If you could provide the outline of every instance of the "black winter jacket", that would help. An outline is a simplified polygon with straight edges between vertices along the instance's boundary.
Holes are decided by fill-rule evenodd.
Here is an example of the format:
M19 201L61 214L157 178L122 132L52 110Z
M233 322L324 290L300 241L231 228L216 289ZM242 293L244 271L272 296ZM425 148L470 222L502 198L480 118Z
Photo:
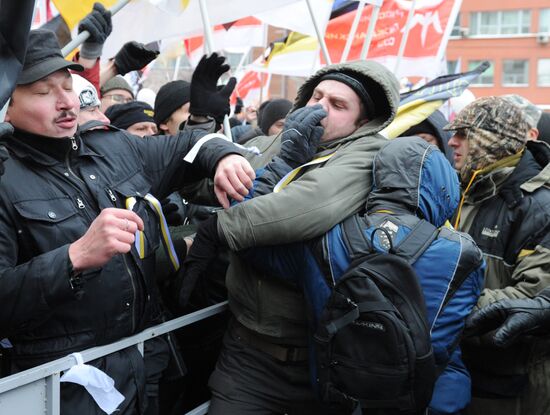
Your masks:
M32 135L17 131L4 142L10 153L0 188L0 338L8 336L14 347L14 357L19 370L98 345L106 344L137 332L157 321L159 310L154 283L154 253L159 241L158 218L142 197L150 192L160 200L184 184L206 176L213 177L217 162L226 155L238 152L232 144L220 139L212 139L203 145L193 163L184 162L183 158L204 133L184 131L173 137L162 136L140 139L117 129L85 131L70 139L54 139ZM145 258L141 261L134 249L128 254L115 256L101 268L83 271L83 288L75 292L69 282L71 266L68 254L68 246L83 235L102 209L110 207L125 208L125 199L132 195L139 200L134 210L145 223Z
M459 229L469 233L482 251L486 260L485 285L477 305L480 309L498 300L531 297L550 285L550 148L546 143L529 141L523 154L516 165L506 175L506 169L501 167L479 176L466 194L461 216ZM496 348L486 337L478 338L467 338L463 344L464 360L471 371L474 395L490 397L516 396L530 376L539 376L535 374L540 368L540 376L545 377L541 361L547 360L550 343L547 339L521 342L505 349Z

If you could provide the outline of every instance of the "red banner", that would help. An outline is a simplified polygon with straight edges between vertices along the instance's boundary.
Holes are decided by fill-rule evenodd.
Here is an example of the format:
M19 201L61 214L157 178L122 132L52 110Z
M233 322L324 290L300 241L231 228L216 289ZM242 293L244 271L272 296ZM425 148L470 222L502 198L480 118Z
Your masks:
M231 105L235 105L237 96L247 103L259 98L261 88L266 87L267 83L268 75L259 73L255 71L247 71L238 82L235 89L232 94L230 100Z
M426 0L417 2L404 54L404 58L416 58L435 57L441 44L455 0ZM368 58L375 58L397 55L412 2L408 0L385 0L380 10L372 40L368 54ZM325 38L330 55L333 62L339 62L347 40L352 22L355 16L355 12L351 12L329 21L326 32ZM348 60L358 59L363 45L373 8L371 4L364 8L360 22L352 44Z

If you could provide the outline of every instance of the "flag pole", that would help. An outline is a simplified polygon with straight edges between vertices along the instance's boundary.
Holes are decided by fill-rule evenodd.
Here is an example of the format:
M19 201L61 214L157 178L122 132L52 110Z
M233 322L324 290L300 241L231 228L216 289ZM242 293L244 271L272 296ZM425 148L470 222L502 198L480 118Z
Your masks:
M382 3L379 5L375 5L372 12L367 33L362 49L360 56L360 60L365 60L373 37L374 31Z
M175 66L172 80L174 81L177 80L180 67L181 61L181 53L177 58L175 64Z
M454 0L454 2L447 24L444 34L437 53L436 58L438 63L442 61L453 27L461 6L463 0Z
M324 40L324 35L322 35L319 28L311 5L310 0L306 0L307 5L310 15L312 21L317 35L318 41L321 47L321 48L326 64L330 66L331 62L330 58L326 44Z
M206 0L199 0L199 4L203 26L205 44L205 50L208 55L212 53L214 50L213 38L212 29L206 5ZM232 137L230 124L228 115L224 115L223 126L224 133L230 141L232 141Z
M395 76L399 78L398 72L404 52L410 30L410 28L414 14L416 4L416 0L412 0L411 6L406 23L404 33L400 44L396 62L394 69Z
M211 27L208 12L206 6L205 0L199 0L199 3L203 27L205 43L205 48L206 54L211 54L214 50L212 30Z
M78 36L62 48L61 52L64 57L68 55L76 48L86 41L91 34L87 31L82 31ZM121 0L110 9L112 17L117 13L125 6L131 1L129 0Z
M353 42L362 13L364 9L365 4L365 0L360 0L358 7L356 11L356 14L352 23L344 49L340 60L342 63L347 61L348 56Z

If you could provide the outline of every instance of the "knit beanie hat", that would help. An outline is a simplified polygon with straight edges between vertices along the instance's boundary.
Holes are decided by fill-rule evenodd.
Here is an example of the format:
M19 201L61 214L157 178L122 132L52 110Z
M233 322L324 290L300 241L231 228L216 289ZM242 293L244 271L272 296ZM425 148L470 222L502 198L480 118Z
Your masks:
M111 90L120 89L128 91L134 99L134 93L131 87L125 79L122 76L118 75L106 81L103 86L100 87L100 91L102 96Z
M106 110L105 114L110 120L112 125L121 129L126 129L132 125L141 122L154 122L154 111L147 103L139 101L135 101L127 103L113 105Z
M424 120L419 123L411 127L404 132L399 135L403 137L415 136L419 134L424 133L430 134L436 137L439 135L431 123L427 120Z
M396 108L394 102L399 99L397 79L388 69L381 64L374 61L356 61L329 65L322 68L304 82L298 90L294 104L293 110L304 107L312 96L315 88L324 80L335 80L343 83L350 87L357 95L364 105L366 118L380 122L381 128L390 123L395 115Z
M450 124L444 127L445 130L460 130L468 140L469 148L467 159L460 172L462 181L466 182L474 171L482 169L502 159L515 154L524 148L530 127L520 108L504 98L492 96L478 99L465 107Z
M263 133L267 135L270 127L277 121L286 117L292 107L292 102L286 99L274 99L269 102L266 106L260 109L259 122L259 126Z
M166 121L172 114L175 111L186 103L190 102L190 83L183 80L175 80L167 83L160 88L158 92L154 103L155 119L157 126Z
M376 113L376 109L374 101L370 94L365 87L362 80L357 78L354 73L347 74L343 72L331 72L321 77L319 83L325 80L334 80L345 84L351 88L358 96L363 103L364 104L367 118L370 119L374 118Z

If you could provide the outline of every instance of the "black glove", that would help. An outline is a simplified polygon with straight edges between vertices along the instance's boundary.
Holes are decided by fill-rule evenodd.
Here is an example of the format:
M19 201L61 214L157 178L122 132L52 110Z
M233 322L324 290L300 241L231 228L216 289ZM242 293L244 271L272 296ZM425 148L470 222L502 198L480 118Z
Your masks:
M181 267L182 279L183 280L179 296L179 303L183 308L188 302L191 294L199 278L213 260L218 256L220 248L226 246L225 240L219 236L217 226L217 215L214 215L202 222L198 229L192 245Z
M161 202L162 211L169 226L181 226L184 222L184 215L181 211L180 206L169 198L164 198Z
M124 75L129 72L136 70L140 70L152 61L158 56L159 52L154 50L149 49L144 45L135 41L131 41L123 45L119 52L115 55L114 60L115 65L119 74Z
M111 12L104 7L101 3L95 3L92 11L81 20L78 27L78 32L87 31L91 34L83 44L80 50L80 56L87 59L95 59L101 56L104 42L110 34L112 30Z
M187 216L189 219L190 224L199 224L209 218L213 215L216 215L216 211L220 209L219 207L215 207L211 206L193 204L189 203L187 206Z
M301 108L288 115L286 119L281 138L281 149L279 155L290 167L295 168L311 160L316 153L321 138L324 132L324 128L320 125L320 121L325 118L327 114L320 104Z
M465 335L470 336L483 334L492 330L497 329L493 336L493 340L494 344L500 347L506 347L518 339L518 337L525 334L532 335L546 335L550 334L550 289L546 289L537 297L530 299L524 299L502 300L485 307L469 316L466 322L466 328Z
M3 162L9 158L9 154L6 148L5 147L0 145L0 176L2 176L4 172L4 167ZM4 122L0 123L0 138L6 135L12 134L14 130L12 125L8 123Z
M218 90L217 86L217 82L221 75L229 70L229 65L224 64L225 58L214 53L208 57L204 55L193 73L190 89L190 114L198 116L212 116L219 124L223 123L224 116L230 114L230 108L229 99L236 85L236 79L232 76L226 85Z

